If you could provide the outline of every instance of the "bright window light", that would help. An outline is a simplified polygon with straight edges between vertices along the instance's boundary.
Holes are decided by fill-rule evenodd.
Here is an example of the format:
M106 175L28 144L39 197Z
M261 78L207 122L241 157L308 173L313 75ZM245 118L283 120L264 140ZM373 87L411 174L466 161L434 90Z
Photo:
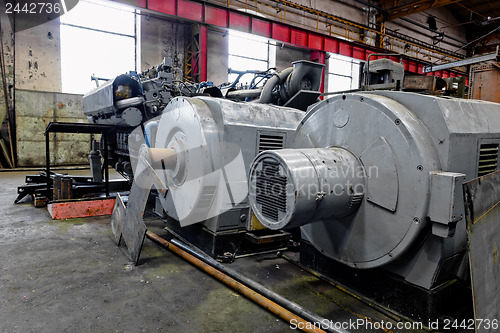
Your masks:
M355 89L359 88L360 61L356 59L335 54L329 54L328 65L329 72L328 75L328 92L337 92Z
M61 58L62 92L83 94L96 87L95 82L90 80L93 74L98 77L110 79L136 68L136 40L135 35L137 31L135 13L130 7L107 2L87 1L79 1L76 7L61 17Z
M228 50L228 67L233 70L244 71L249 70L264 71L274 66L275 60L273 57L274 53L271 49L275 47L275 46L271 44L267 38L262 37L236 31L229 31ZM254 76L251 74L247 74L241 77L239 82L245 85L249 84ZM228 75L229 82L233 82L237 78L238 74L233 73Z

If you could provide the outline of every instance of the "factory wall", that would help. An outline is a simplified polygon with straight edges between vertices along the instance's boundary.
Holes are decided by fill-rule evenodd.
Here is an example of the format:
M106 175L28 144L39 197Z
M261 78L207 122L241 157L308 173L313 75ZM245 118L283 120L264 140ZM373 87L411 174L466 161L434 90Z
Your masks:
M45 162L45 148L44 129L50 121L87 122L82 112L82 95L68 94L61 94L60 25L59 19L13 34L7 17L3 14L1 18L3 47L6 76L7 93L11 95L10 129L13 138L13 148L18 167L43 166ZM159 64L164 57L171 57L174 65L174 77L180 80L183 76L185 23L157 18L153 16L141 16L141 71ZM90 145L88 135L62 134L50 134L51 162L59 165L86 164ZM1 136L6 148L10 150L7 120L7 109L2 79L0 82L0 118L3 123L1 129ZM0 150L0 166L7 166L3 152ZM9 85L16 88L9 90Z
M291 47L283 45L278 43L276 47L276 68L280 71L286 68L291 67L292 62L300 60L310 60L310 51Z
M225 31L217 29L209 29L207 37L207 76L208 80L214 82L215 85L219 85L228 81L228 56L227 58L228 50L228 35Z
M172 58L174 71L174 78L178 80L183 80L184 63L185 23L177 22L173 20L168 20L149 15L147 16L140 16L141 33L140 37L141 57L141 68L137 70L143 71L161 63L164 57Z
M61 90L60 44L59 19L57 19L24 31L13 33L6 15L1 15L3 59L5 66L5 95L3 87L3 80L0 80L0 120L2 124L0 132L8 147L8 135L6 98L14 97L16 92L8 86L27 91L47 92L47 99L54 98ZM152 14L140 16L141 25L140 46L140 70L144 70L160 63L165 56L173 59L175 79L182 79L184 70L184 49L186 37L186 27L193 23ZM353 22L376 28L376 10L352 0L339 1L321 0L299 0L299 4L345 18ZM207 63L208 79L219 85L227 80L227 55L228 44L225 31L208 28L208 56ZM345 30L338 23L328 24L305 14L295 13L291 10L279 12L266 6L249 2L248 10L256 10L267 13L278 21L280 14L284 22L310 30L310 27L316 25L317 31L324 33L325 29L330 29L335 37L345 35ZM409 23L397 19L386 24L387 28L451 51L456 51L462 44L446 37L440 42L435 38L437 34ZM408 16L408 18L426 26L429 15L435 17L438 29L459 40L464 40L465 28L461 26L455 26L458 22L446 8L439 8ZM27 129L33 130L27 122L28 118L17 115L12 106L14 102L10 101L11 109L10 118L12 123L10 129L13 133L13 142L20 146L34 140L43 140L43 135L34 139L27 135ZM277 42L276 51L276 67L280 70L290 66L291 62L301 59L309 59L309 50L303 50ZM54 101L53 108L58 108L57 112L52 113L51 119L43 116L43 110L33 110L32 115L38 115L44 119L39 130L42 134L47 121L66 117L64 106L60 109L58 101ZM36 158L21 156L23 150L19 149L17 156L21 166L42 165L45 159L42 155ZM56 159L61 163L80 163L82 152L77 152L73 161L69 155L67 161ZM368 41L374 37L367 33L361 33L357 36L349 35L350 38ZM72 105L78 105L82 101L74 95ZM395 45L395 51L404 51L404 45ZM67 116L72 119L76 114L68 108ZM18 105L16 100L16 108L26 110L27 105ZM412 50L408 55L422 57L422 54L414 54ZM437 58L429 57L425 60L433 61ZM76 120L85 121L83 115ZM4 160L0 151L0 164ZM457 52L464 53L463 49Z

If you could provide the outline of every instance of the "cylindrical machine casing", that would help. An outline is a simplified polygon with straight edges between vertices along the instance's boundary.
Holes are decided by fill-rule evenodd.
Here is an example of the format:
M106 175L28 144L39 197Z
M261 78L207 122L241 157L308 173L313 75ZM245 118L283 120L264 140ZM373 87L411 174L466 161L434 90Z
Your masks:
M317 221L326 218L341 218L349 215L356 210L363 196L365 184L365 176L364 169L359 160L347 150L333 147L316 149L287 149L263 152L255 160L250 169L249 185L250 187L249 196L253 212L264 226L274 230L301 226L312 221Z
M295 132L290 150L296 150L296 157L302 151L312 149L320 150L338 146L358 158L365 171L365 191L355 212L344 217L319 213L324 199L317 202L318 209L313 215L310 203L303 205L302 197L293 202L294 213L306 221L295 224L293 218L288 225L301 225L302 238L324 256L355 268L372 268L381 267L403 277L406 281L427 289L437 286L451 276L465 277L467 236L463 216L464 204L460 186L464 179L472 179L499 168L500 104L474 100L449 99L403 92L378 91L337 95L311 106ZM283 171L294 168L297 163L288 157L278 164ZM267 152L256 158L254 165L264 156ZM306 177L299 181L308 183L312 181ZM264 217L263 224L269 224ZM342 207L348 206L344 200ZM259 211L258 205L253 211Z
M169 186L168 196L159 198L167 215L179 221L182 226L202 222L209 230L216 231L232 229L243 229L246 224L246 218L249 214L247 174L250 163L260 151L272 148L277 149L286 147L291 141L292 133L304 115L304 112L294 109L261 104L232 102L228 100L205 97L190 98L184 97L177 97L168 104L161 117L158 127L154 147L161 152L166 148L176 151L176 166L158 173L163 182Z

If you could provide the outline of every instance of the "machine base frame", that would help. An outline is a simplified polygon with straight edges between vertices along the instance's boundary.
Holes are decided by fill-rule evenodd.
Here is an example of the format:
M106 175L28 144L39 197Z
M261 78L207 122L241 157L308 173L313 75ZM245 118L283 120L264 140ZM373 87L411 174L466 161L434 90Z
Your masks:
M326 276L382 306L411 319L422 322L424 326L444 318L464 319L473 318L472 305L472 296L470 287L457 280L448 281L430 290L412 284L393 274L382 269L355 269L340 263L322 254L308 242L302 239L300 249L300 263L309 268Z

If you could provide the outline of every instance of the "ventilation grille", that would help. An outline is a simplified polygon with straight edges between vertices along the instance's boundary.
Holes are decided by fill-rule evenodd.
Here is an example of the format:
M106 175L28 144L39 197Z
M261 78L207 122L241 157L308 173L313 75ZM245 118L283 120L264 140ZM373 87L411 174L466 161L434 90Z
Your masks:
M259 139L258 148L259 146L259 153L260 153L267 150L274 150L283 149L284 147L284 135L276 135L260 134Z
M487 174L493 172L498 169L499 149L499 144L480 144L480 152L478 168L478 176L482 176Z
M279 211L286 212L286 190L287 176L279 176L279 163L272 160L264 160L262 163L262 171L256 171L256 203L261 205L261 211L262 215L274 221L278 221Z

